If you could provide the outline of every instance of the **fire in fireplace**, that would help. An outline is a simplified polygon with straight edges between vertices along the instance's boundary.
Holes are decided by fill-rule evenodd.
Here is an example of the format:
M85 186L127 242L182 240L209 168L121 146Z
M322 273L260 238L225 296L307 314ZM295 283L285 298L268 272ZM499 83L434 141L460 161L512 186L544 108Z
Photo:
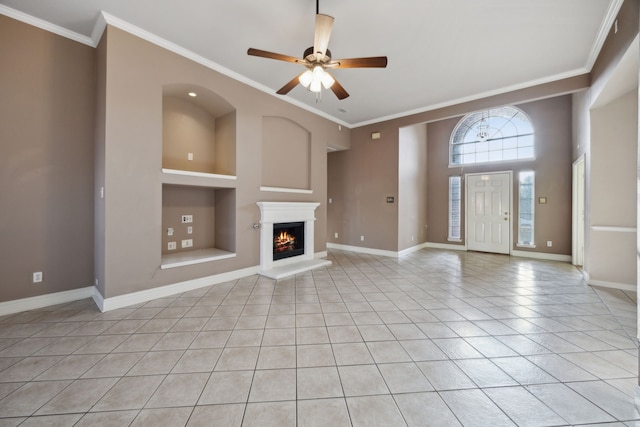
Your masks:
M293 223L277 223L273 225L273 260L283 259L304 254L304 222L295 222Z

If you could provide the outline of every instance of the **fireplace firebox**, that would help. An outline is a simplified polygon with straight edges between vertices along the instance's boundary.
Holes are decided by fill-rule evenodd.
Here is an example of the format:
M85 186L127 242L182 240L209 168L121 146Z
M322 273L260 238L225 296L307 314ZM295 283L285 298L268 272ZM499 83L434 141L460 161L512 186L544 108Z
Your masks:
M304 241L304 231L305 229L304 222L292 222L288 223L277 223L273 224L273 261L301 255L303 255L305 246Z

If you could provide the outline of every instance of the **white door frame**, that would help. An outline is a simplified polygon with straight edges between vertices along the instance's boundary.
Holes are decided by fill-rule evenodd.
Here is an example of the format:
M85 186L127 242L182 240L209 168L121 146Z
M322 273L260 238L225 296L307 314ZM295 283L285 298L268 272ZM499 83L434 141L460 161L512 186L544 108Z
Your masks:
M465 187L465 194L464 198L465 202L465 250L469 248L468 241L468 212L470 204L469 202L468 179L469 176L476 176L500 174L508 174L509 178L510 197L508 226L509 232L509 254L511 257L513 250L513 223L512 221L514 209L513 172L511 169L506 171L498 171L479 173L468 173L464 175Z
M572 167L572 265L584 265L584 251L585 223L584 212L586 208L585 201L586 192L585 185L585 154L583 153L580 157L573 162ZM579 236L582 235L582 252L579 251ZM582 171L582 181L580 185L580 168ZM581 206L583 214L581 219L579 213Z

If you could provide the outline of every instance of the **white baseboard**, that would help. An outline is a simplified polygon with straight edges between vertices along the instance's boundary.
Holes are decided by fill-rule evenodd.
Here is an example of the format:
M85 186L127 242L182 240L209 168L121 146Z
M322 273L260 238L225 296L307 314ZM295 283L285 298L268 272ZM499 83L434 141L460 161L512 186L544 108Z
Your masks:
M131 293L103 299L102 306L98 305L101 311L109 311L133 305L198 289L204 287L242 278L256 274L260 271L258 266L248 268L190 280Z
M598 280L593 280L589 278L587 280L587 284L593 286L603 287L616 289L625 291L629 291L636 292L637 290L637 285L622 283L613 282Z
M327 243L327 248L377 255L393 257L398 257L404 255L426 248L449 250L462 251L467 251L466 245L461 245L442 243L426 242L421 244L404 250L399 252L360 247L354 246L331 243ZM571 256L567 255L550 254L537 252L523 251L512 251L511 256L548 260L566 262L571 262Z
M467 251L466 245L449 244L443 243L430 242L426 242L425 245L426 248L441 249L449 250L462 251Z
M100 310L104 312L137 304L150 301L154 299L166 297L233 280L258 274L260 267L256 266L205 277L194 279L141 291L104 299L97 291L94 299ZM327 256L327 251L314 253L314 258L323 258Z
M10 301L0 302L0 316L75 301L91 297L101 312L109 311L152 300L198 289L204 287L258 274L259 266L247 268L186 281L108 298L105 298L95 286L90 286L73 290ZM314 253L314 258L327 258L327 251Z
M424 243L420 244L403 250L398 252L396 256L402 256L407 255L411 253L416 252L422 249L427 247L428 243Z
M590 276L588 272L583 268L581 271L582 273L583 279L588 285L590 278Z
M571 255L550 254L546 253L539 252L525 251L514 250L511 252L511 256L538 259L555 261L566 262L571 263L572 259Z
M382 250L379 249L362 247L346 245L331 243L327 243L327 248L368 254L375 255L391 257L398 257L398 252L394 251Z
M102 294L100 292L97 287L94 287L94 291L92 297L94 301L94 302L101 312L104 312L104 298Z
M328 255L327 251L323 251L321 252L317 252L314 254L314 258L326 258Z
M81 288L48 294L9 301L0 302L0 316L36 309L71 302L87 298L94 297L94 285Z

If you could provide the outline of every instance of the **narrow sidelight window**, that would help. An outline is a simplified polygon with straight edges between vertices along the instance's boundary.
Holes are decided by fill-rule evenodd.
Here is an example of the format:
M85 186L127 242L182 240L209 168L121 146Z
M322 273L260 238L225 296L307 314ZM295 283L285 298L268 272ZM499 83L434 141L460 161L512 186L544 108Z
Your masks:
M461 241L461 176L451 176L449 179L449 223L448 240L453 241Z
M518 246L534 246L534 237L535 185L535 175L533 171L523 171L519 173L519 204L518 227Z

